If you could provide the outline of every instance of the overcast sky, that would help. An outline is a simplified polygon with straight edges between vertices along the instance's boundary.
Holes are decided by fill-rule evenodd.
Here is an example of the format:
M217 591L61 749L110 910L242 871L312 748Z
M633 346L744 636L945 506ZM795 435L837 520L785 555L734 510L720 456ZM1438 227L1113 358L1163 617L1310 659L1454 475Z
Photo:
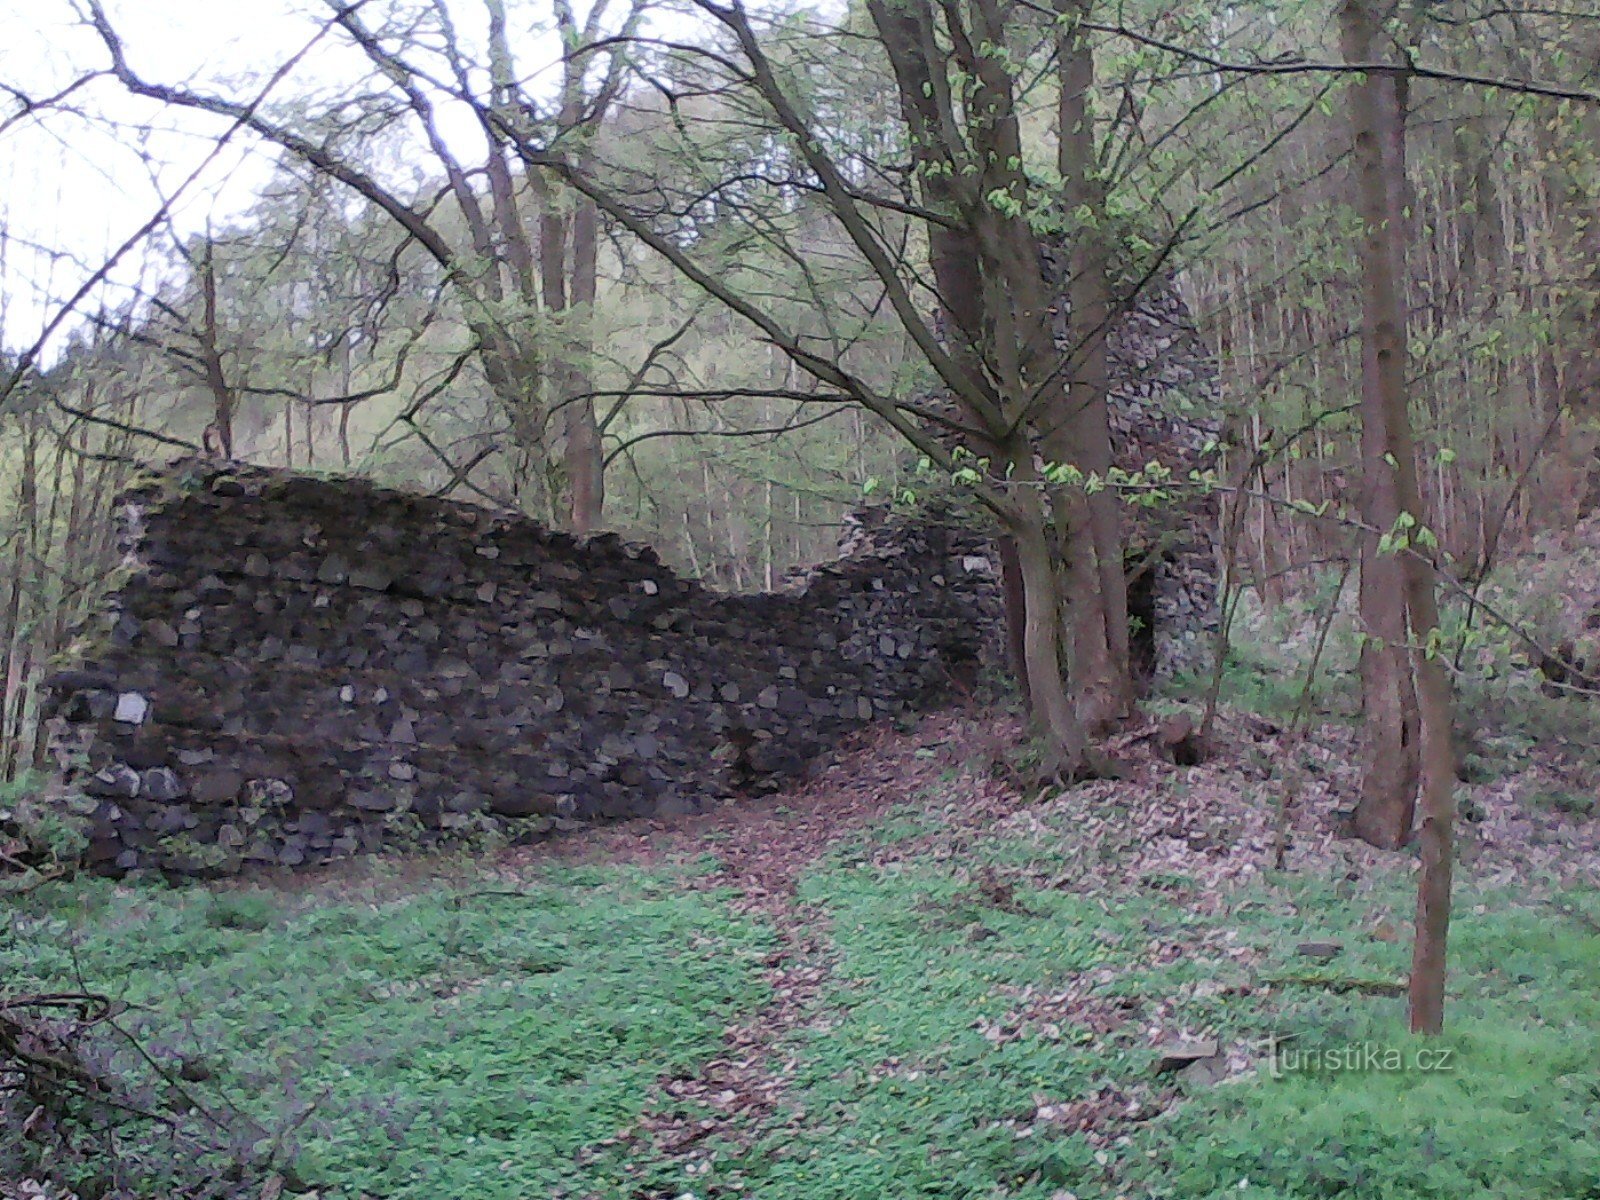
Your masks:
M49 312L157 210L160 192L152 177L170 191L210 152L212 123L135 104L107 80L80 94L83 117L61 113L19 123L0 135L0 160L6 167L0 194L0 220L9 238L0 283L4 306L0 342L14 350L34 342ZM311 24L277 3L207 3L196 0L113 0L107 7L127 31L131 61L157 79L202 81L272 68L305 42ZM105 52L64 0L0 0L0 80L37 98L59 90L89 67L105 65ZM238 212L265 178L265 163L250 166L240 152L224 154L177 218L187 229L203 228L208 210L220 199L222 212ZM125 283L138 277L143 260L135 255L118 277ZM141 137L140 124L153 124L158 133Z
M18 123L0 134L0 223L7 235L0 275L0 346L14 351L32 345L52 313L112 252L158 210L163 192L170 194L214 149L214 136L223 124L202 114L166 110L128 98L114 82L104 79L74 98L83 116L60 113ZM241 79L262 80L314 38L322 4L308 0L105 0L134 68L154 82L183 82L244 96ZM108 61L98 37L82 26L69 0L0 0L0 82L38 99ZM225 151L173 211L181 233L194 233L243 213L269 176L269 159L241 145ZM286 95L357 77L365 66L332 38L299 65L277 94ZM123 295L152 270L149 260L135 252L114 275ZM472 38L484 19L481 3L462 1L459 24L463 38ZM555 64L557 43L543 38L522 48L525 69L541 54ZM530 0L522 24L548 17L548 4ZM16 111L15 101L4 99L0 119Z

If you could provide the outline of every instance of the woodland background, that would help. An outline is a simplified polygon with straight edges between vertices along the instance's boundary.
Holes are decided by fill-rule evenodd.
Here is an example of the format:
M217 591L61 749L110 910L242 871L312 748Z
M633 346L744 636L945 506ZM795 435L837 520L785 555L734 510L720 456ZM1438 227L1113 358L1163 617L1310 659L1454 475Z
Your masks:
M0 205L0 836L8 896L0 955L20 994L0 997L0 1164L81 1195L383 1194L787 1195L1240 1196L1600 1195L1594 1000L1600 869L1600 646L1600 11L1593 0L1245 0L1224 6L1132 0L879 0L812 6L685 0L309 0L262 17L260 63L162 70L165 29L138 4L63 0L50 55L0 58L0 154L113 145L140 178L98 199L127 219L106 258L33 232L24 195ZM453 862L355 861L314 887L186 888L76 878L72 832L42 788L41 683L116 570L112 496L142 461L198 452L502 504L575 532L615 528L718 587L759 590L834 552L842 515L864 499L912 507L935 492L975 496L995 520L1019 688L985 688L983 704L890 725L778 797L734 803L652 845L627 825L586 831L593 866L487 845ZM1104 330L1144 289L1179 288L1220 370L1215 471L1123 470L1110 453ZM1136 698L1122 504L1183 502L1217 504L1223 624L1212 671ZM1416 1046L1459 1052L1460 1072L1262 1074L1261 1044ZM948 435L965 419L984 453L954 455Z
M436 261L375 202L306 158L258 143L276 169L255 206L194 234L163 213L151 225L138 286L90 287L52 340L35 346L31 324L0 319L11 384L0 412L0 777L39 762L34 685L113 563L108 501L135 461L199 447L223 423L233 454L253 462L368 475L560 517L487 373L482 323ZM1329 598L1353 552L1350 532L1296 510L1345 500L1358 478L1359 296L1346 74L1273 64L1337 63L1341 52L1328 4L1260 2L1205 13L1134 4L1097 15L1094 117L1108 216L1131 255L1158 253L1173 271L1221 367L1226 478L1250 468L1258 495L1240 500L1230 586L1270 607L1293 597ZM441 238L470 256L476 218L543 263L557 246L557 278L497 303L492 318L571 372L556 403L592 405L604 469L603 524L654 544L676 565L729 588L771 587L789 567L829 557L843 511L869 494L894 497L938 485L869 414L830 401L764 338L616 225L537 172L510 169L491 206L492 163L420 131L391 93L353 78L336 86L281 87L262 107L424 213ZM1600 69L1593 12L1473 2L1405 8L1407 52L1453 78L1409 80L1410 369L1427 500L1448 564L1469 585L1541 531L1572 528L1600 498L1590 435L1596 299L1600 292L1600 119L1593 104L1461 81L1561 78L1578 97ZM607 179L677 215L679 240L767 299L896 397L926 392L932 382L848 242L806 191L793 152L730 93L704 85L677 37L716 49L716 25L653 25L644 8L577 13L515 6L512 29L608 49L550 86L550 136L576 138ZM862 12L763 11L762 36L832 142L865 182L903 168L906 151L885 63ZM101 76L56 96L13 89L0 132L107 122L133 140L171 119L162 105L90 103ZM368 15L387 36L428 50L444 7L398 4ZM81 273L26 274L39 247L19 245L0 230L9 286L51 287L64 305ZM1049 72L1021 73L1023 118L1044 121L1056 103ZM543 443L558 458L567 435L558 417ZM593 279L582 280L584 222L593 241ZM259 81L223 81L240 96ZM1044 44L1015 47L1022 64Z

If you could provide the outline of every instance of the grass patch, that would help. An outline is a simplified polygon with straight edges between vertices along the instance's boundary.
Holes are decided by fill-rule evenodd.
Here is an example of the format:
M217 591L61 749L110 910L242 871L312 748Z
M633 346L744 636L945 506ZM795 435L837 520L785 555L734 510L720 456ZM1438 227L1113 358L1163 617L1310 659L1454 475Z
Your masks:
M715 1051L726 1022L764 999L758 964L768 940L763 931L731 916L720 897L684 890L673 878L631 870L586 868L551 874L516 898L446 888L375 902L304 903L277 891L210 892L82 884L37 895L0 928L0 975L12 992L86 986L127 1002L130 1023L154 1056L170 1064L203 1062L207 1079L194 1090L215 1106L235 1105L271 1129L306 1102L316 1106L300 1132L297 1173L328 1197L627 1195L622 1163L603 1156L580 1167L573 1155L610 1137L639 1114L658 1075L689 1068Z
M1069 1030L1057 1040L991 1041L984 1029L1003 1023L1021 988L1063 982L1102 961L1105 952L1094 936L1093 912L1079 899L1059 893L1018 895L1027 913L989 907L945 868L923 863L881 873L865 866L834 865L805 881L802 897L824 906L831 918L836 955L835 981L823 1000L824 1024L795 1047L804 1059L792 1093L799 1116L744 1155L732 1156L708 1180L760 1195L827 1200L874 1196L985 1196L1050 1197L1093 1153L1080 1142L1047 1135L1018 1139L1017 1122L1029 1122L1039 1092L1069 1093L1116 1069Z
M1600 930L1593 896L1563 898L1560 912L1511 895L1460 890L1447 1037L1427 1043L1405 1032L1405 1001L1393 992L1408 970L1410 877L1405 860L1355 890L1321 879L1276 876L1237 894L1225 912L1207 917L1187 905L1192 889L1142 889L1113 896L1017 887L1014 911L995 908L965 877L984 868L1015 880L1046 866L1054 833L980 841L958 867L925 860L876 871L848 846L805 882L801 894L829 914L836 970L813 1027L788 1048L799 1060L785 1113L747 1149L727 1145L704 1176L661 1175L662 1194L751 1194L774 1200L836 1200L866 1195L1103 1200L1132 1196L1186 1200L1247 1196L1308 1200L1328 1198L1588 1200L1600 1191ZM1289 1037L1282 1078L1267 1068L1214 1087L1179 1084L1183 1100L1153 1121L1125 1125L1105 1144L1038 1119L1039 1106L1076 1102L1108 1087L1146 1098L1161 1092L1147 1030L1214 1034L1229 1046ZM1089 977L1095 994L1136 1014L1110 1036L1066 1021L993 1041L986 1034L1014 1019L1022 990L1053 993ZM1297 953L1300 942L1337 940L1343 951L1324 964ZM1352 1048L1370 1044L1382 1058L1344 1071Z
M1401 1200L1499 1200L1581 1200L1600 1196L1600 1147L1592 1133L1600 1119L1600 936L1546 911L1515 906L1514 897L1468 898L1453 937L1454 970L1446 1037L1432 1043L1411 1038L1403 1028L1403 1002L1337 997L1283 1009L1280 1019L1301 1035L1295 1070L1224 1087L1194 1098L1126 1160L1151 1197L1194 1200L1244 1196L1279 1197L1379 1196ZM1352 1060L1345 1050L1369 1045L1384 1052L1353 1069L1340 1069Z
M1389 1200L1600 1200L1600 896L1458 891L1447 1037L1427 1044L1410 1038L1394 986L1407 972L1412 861L1402 855L1359 879L1269 875L1218 905L1177 867L1112 893L1075 884L1071 816L1048 811L960 842L961 853L874 866L882 845L939 832L940 817L906 807L836 848L799 885L830 971L819 998L777 1050L786 1085L771 1119L724 1119L681 1160L656 1159L610 1140L649 1104L674 1104L655 1085L718 1054L725 1024L748 1016L767 998L760 962L777 944L768 932L730 914L723 897L685 886L713 863L697 858L672 873L593 865L550 872L520 896L473 895L468 884L396 896L316 902L273 891L50 886L14 906L0 939L0 969L12 991L89 986L122 998L151 1052L166 1063L203 1062L203 1095L245 1109L270 1128L307 1101L316 1107L300 1134L299 1173L325 1197L666 1197L849 1200L863 1196L1056 1200L1373 1197ZM1156 1076L1150 1031L1213 1035L1232 1048L1288 1037L1295 1069L1278 1078L1263 1069L1212 1087ZM1105 1094L1137 1101L1146 1120L1114 1120L1100 1141L1048 1115ZM1056 1011L1029 1006L1067 992L1091 998ZM1350 1048L1369 1046L1383 1056L1348 1069ZM1305 942L1337 942L1337 954L1300 954ZM691 1122L718 1114L682 1101Z

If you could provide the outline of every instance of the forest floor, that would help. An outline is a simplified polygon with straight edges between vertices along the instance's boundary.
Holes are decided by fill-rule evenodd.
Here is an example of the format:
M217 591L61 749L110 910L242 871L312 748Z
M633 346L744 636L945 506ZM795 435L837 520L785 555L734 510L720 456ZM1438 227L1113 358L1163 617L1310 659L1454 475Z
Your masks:
M667 823L634 822L482 859L367 861L278 885L180 889L74 881L17 900L0 942L7 991L96 990L128 1006L117 1020L149 1058L128 1062L216 1125L215 1158L252 1156L273 1172L238 1194L416 1198L1007 1197L1048 1200L1130 1197L1600 1197L1600 824L1564 791L1558 752L1463 789L1462 855L1447 1036L1424 1044L1403 1031L1413 860L1338 837L1337 811L1353 797L1352 734L1336 723L1299 739L1248 713L1227 714L1204 765L1172 766L1137 732L1120 743L1129 778L1037 793L1013 787L992 751L1016 733L988 712L952 711L875 732L794 791ZM159 1176L159 1139L147 1138L127 1169Z

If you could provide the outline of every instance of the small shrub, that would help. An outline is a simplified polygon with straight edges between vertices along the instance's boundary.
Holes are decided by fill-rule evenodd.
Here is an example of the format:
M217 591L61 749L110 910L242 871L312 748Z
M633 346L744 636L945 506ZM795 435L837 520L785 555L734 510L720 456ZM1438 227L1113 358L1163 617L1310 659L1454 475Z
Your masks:
M245 893L222 893L213 897L205 912L205 924L214 929L231 929L255 932L266 930L274 923L276 914L272 904L263 896Z
M1558 788L1538 790L1529 796L1529 804L1538 809L1576 816L1589 816L1594 814L1596 803L1594 795L1586 792L1576 792Z
M41 778L30 774L9 782L0 783L0 845L12 861L8 867L19 863L39 874L59 874L67 872L76 865L87 846L84 820L48 798Z

